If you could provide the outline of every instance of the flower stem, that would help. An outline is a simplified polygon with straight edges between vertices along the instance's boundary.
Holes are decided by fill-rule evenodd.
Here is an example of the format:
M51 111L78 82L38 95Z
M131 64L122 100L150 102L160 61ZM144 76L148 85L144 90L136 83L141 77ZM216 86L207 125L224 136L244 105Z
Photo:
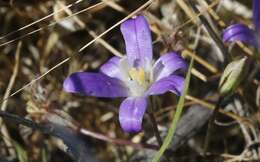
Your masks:
M160 132L159 132L156 120L154 113L154 109L155 105L154 99L152 96L150 101L151 105L151 108L149 112L148 113L150 119L152 124L154 134L159 145L160 146L163 144L162 139L160 135Z
M163 143L162 139L160 135L160 133L157 126L156 118L155 118L153 110L153 106L151 106L152 110L149 112L148 113L150 120L151 120L154 134L159 145L161 147ZM169 157L167 156L165 156L165 160L168 162L169 162L171 161ZM168 152L172 154L171 150L167 150L170 151ZM154 104L153 104L151 105L156 105ZM153 103L152 101L151 103Z
M150 119L152 123L153 131L157 141L160 147L162 144L162 140L160 136L159 130L158 129L156 120L153 112L149 112L148 114Z
M209 122L208 123L208 129L206 135L204 146L203 151L205 155L206 153L207 152L210 140L211 133L213 129L215 119L219 111L221 102L222 102L223 97L221 96L220 96L214 108L212 116Z

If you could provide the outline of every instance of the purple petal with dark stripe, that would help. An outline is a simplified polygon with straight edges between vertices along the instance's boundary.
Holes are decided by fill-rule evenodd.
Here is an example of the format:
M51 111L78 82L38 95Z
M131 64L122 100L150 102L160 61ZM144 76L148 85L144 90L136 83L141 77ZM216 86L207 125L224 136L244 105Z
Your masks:
M146 93L146 95L158 95L166 93L168 91L172 92L179 96L182 92L184 87L184 78L180 76L175 75L171 75L171 76L163 78L160 80L151 85L151 86Z
M253 20L255 27L255 28L258 34L259 32L260 34L260 0L253 0Z
M242 24L234 24L225 29L223 33L223 41L226 42L231 42L240 41L244 43L246 43L255 47L257 47L257 41L256 37L255 32L247 27L246 25Z
M145 65L145 61L151 61L152 59L152 43L151 34L150 30L149 25L144 16L137 16L136 18L130 19L121 24L121 31L123 35L125 42L127 56L128 62L130 66L143 66Z
M185 61L181 56L174 52L170 52L170 53L165 54L158 59L155 63L153 69L153 76L155 81L157 81L165 77L167 77L176 71L179 70L185 71L187 69L187 65Z
M100 73L79 72L75 72L77 73L74 73L68 77L66 79L63 84L63 87L66 92L77 93L78 93L91 96L100 97L108 97L112 98L117 97L127 97L129 93L123 82L118 79L114 78L112 78L104 74Z
M121 103L119 113L119 118L120 124L123 130L127 132L138 132L142 130L142 122L145 111L147 107L147 98L143 97L130 97L126 99Z
M120 61L120 58L115 56L113 57L100 67L100 71L108 76L113 77L111 78L115 78L122 79L122 75L121 74L119 65Z

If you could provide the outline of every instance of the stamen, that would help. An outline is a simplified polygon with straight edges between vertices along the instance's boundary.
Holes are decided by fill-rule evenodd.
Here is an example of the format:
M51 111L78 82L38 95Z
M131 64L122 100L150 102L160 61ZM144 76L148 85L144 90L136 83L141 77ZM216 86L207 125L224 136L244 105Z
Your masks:
M141 69L131 68L129 71L129 75L132 80L137 81L140 85L145 86L145 73L144 69L140 68Z

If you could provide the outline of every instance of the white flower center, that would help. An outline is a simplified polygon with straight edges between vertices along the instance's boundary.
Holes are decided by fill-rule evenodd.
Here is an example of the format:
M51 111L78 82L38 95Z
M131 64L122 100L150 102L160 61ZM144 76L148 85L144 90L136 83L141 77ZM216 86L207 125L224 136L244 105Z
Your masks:
M152 81L151 76L152 66L150 62L145 65L143 69L143 67L134 68L134 67L129 68L127 61L124 57L120 62L120 66L121 72L123 75L123 80L127 86L130 90L132 96L140 96L144 95L144 94L151 84Z

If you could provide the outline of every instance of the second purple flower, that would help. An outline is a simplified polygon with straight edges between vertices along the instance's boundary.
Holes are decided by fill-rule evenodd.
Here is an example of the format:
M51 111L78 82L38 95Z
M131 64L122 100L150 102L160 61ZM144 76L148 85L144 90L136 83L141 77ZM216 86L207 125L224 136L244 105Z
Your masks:
M91 96L115 98L116 97L126 97L126 99L120 104L119 117L120 124L124 131L129 132L139 132L142 128L142 120L148 104L148 99L149 95L158 95L163 94L169 91L174 93L180 95L184 86L184 79L182 76L176 75L176 72L186 70L187 66L184 60L179 55L174 52L170 52L162 56L156 61L153 60L153 55L151 33L149 25L144 16L139 16L128 20L121 24L121 31L125 40L126 50L126 56L122 57L113 57L100 67L100 73L80 72L72 73L64 82L63 86L65 91L73 93L78 93Z
M233 42L240 41L244 43L246 43L253 46L253 47L260 48L260 38L259 40L260 34L260 0L253 0L252 6L253 10L253 18L254 30L250 29L249 27L245 25L240 23L231 25L226 28L223 32L223 41L226 42Z

